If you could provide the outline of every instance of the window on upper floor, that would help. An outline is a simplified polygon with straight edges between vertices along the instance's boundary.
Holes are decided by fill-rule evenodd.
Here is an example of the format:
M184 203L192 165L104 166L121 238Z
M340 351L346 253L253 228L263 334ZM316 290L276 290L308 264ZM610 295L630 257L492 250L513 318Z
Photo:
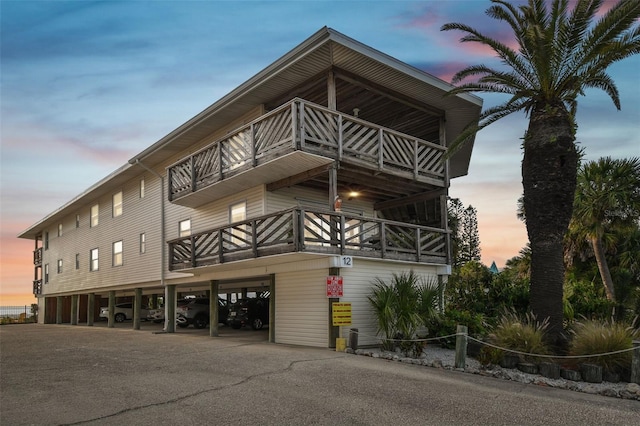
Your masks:
M49 281L49 264L45 264L44 267L44 282L46 285Z
M75 223L75 227L78 228L80 227L80 216L78 213L76 216Z
M142 233L141 232L139 241L140 245L140 252L141 254L146 252L146 237L145 233Z
M230 224L244 221L246 218L246 202L245 201L238 203L234 204L229 207L229 220ZM232 228L231 232L233 236L232 240L233 244L238 245L245 245L244 241L248 240L247 239L246 232L246 225L240 225Z
M179 237L183 237L190 236L191 234L191 222L190 218L185 220L179 222Z
M122 191L119 192L113 195L112 200L112 207L113 205L112 213L113 217L118 217L122 215L123 211L123 195Z
M145 196L145 179L141 179L140 182L140 193L139 191L140 198L144 198Z
M91 207L91 213L90 226L93 227L97 226L99 222L99 204L95 204L95 205Z
M44 249L47 250L49 249L49 233L47 230L44 234L44 242L43 240L44 245Z
M75 258L75 268L76 270L80 269L80 254L78 253L76 253Z
M58 259L57 264L57 272L58 274L62 273L63 267L63 261L62 259Z
M121 266L123 263L123 243L122 241L118 241L113 243L112 248L113 257L112 261L112 265L115 266Z
M63 226L61 222L59 225L58 223L58 228L57 235L58 237L62 236L63 232Z
M99 252L98 248L96 248L90 250L90 271L97 271L99 267Z

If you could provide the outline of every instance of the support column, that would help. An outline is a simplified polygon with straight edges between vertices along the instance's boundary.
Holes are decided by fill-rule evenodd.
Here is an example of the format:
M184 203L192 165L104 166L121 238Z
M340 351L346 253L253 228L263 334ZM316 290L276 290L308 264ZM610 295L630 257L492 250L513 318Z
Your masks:
M89 293L88 297L87 310L87 326L93 326L94 324L95 299L95 293Z
M275 278L275 274L271 274L270 277L269 292L270 290L269 315L269 335L268 340L271 344L276 342L276 328L275 313L276 293Z
M70 320L70 324L73 325L78 325L78 301L79 295L75 294L71 296Z
M210 334L211 337L215 337L219 336L219 305L218 301L219 293L219 279L210 281L209 297L210 303L209 322Z
M242 299L246 299L247 297L247 288L242 288L241 291L241 297Z
M111 290L113 291L109 291L108 300L108 328L113 328L115 325L115 317L114 319L115 311L115 291Z
M175 333L176 315L176 285L165 285L165 326L164 330L168 333Z
M154 293L151 297L151 308L153 309L157 309L159 308L158 303L158 295Z
M62 315L63 299L61 296L57 296L56 299L56 324L62 324Z
M328 94L327 102L328 108L333 111L337 111L337 102L336 91L335 76L332 70L327 73L327 96Z
M341 301L339 298L328 298L329 306L328 305L329 337L329 348L336 348L336 340L340 335L340 326L332 326L333 322L332 303ZM329 275L340 275L340 268L329 268Z
M142 298L142 288L135 288L135 292L133 308L133 330L140 330L140 321L141 321L140 317Z

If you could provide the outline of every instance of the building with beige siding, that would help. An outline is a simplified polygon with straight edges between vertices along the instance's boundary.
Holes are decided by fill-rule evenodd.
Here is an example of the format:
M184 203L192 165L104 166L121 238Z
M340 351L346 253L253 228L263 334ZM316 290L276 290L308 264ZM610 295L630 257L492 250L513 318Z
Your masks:
M453 86L329 28L324 28L187 122L128 161L125 165L24 231L19 237L34 240L34 290L40 309L39 321L51 323L94 324L101 307L110 307L108 322L112 324L115 304L128 300L138 309L163 302L166 332L175 332L176 301L185 295L207 295L213 302L221 295L256 293L269 295L269 341L332 348L339 333L346 335L350 327L360 328L362 344L375 344L375 321L367 301L374 280L411 270L428 280L445 280L450 270L450 238L447 226L447 198L450 179L467 174L473 143L447 157L447 146L469 123L478 122L482 99L468 94L445 96ZM351 303L353 323L342 330L331 323L331 305L336 301ZM342 277L342 297L327 297L327 280L331 276ZM217 336L221 326L211 323L209 335ZM217 315L218 304L211 302L210 315ZM140 321L134 316L133 328L140 328Z

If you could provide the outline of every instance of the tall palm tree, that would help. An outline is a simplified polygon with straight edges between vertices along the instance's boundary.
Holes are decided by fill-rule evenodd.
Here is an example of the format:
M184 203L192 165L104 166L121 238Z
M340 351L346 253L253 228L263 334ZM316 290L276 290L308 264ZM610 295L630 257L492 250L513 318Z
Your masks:
M490 47L505 65L504 69L493 69L484 65L469 66L455 74L452 81L457 84L468 78L477 79L463 83L450 93L489 92L511 95L507 101L484 111L477 124L469 126L451 145L452 152L481 129L513 112L524 111L530 120L524 136L522 170L526 224L532 253L531 266L531 308L540 321L549 318L549 337L560 346L564 345L562 298L564 273L563 256L563 238L571 218L579 157L575 142L577 98L588 88L600 88L610 96L616 108L620 109L619 92L607 69L609 65L640 52L640 29L635 23L640 16L640 0L622 0L613 6L597 20L603 0L575 0L570 11L567 0L554 0L548 9L546 0L529 0L526 5L516 6L502 0L492 0L493 5L486 10L489 16L510 26L518 46L517 51L465 24L453 23L444 25L441 30L459 30L465 32L461 42L476 42Z
M585 237L591 244L608 300L615 302L616 298L614 284L605 253L605 237L608 231L616 227L622 226L628 229L629 222L634 223L640 218L640 158L616 159L607 157L583 164L578 172L577 185L575 196L573 217L570 226Z

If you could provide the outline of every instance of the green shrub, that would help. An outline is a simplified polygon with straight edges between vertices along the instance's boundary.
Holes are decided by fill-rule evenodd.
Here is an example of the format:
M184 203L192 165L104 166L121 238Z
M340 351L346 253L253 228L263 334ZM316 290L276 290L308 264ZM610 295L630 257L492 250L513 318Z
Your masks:
M570 354L574 356L579 356L609 353L632 348L632 341L640 337L640 329L636 328L612 321L604 321L587 320L575 323L571 331L573 336L570 346ZM625 352L604 356L597 356L579 359L574 362L592 363L602 366L604 370L614 373L619 372L630 365L632 357L632 351Z
M419 328L425 325L430 318L435 315L439 292L436 282L426 282L412 271L393 275L390 284L378 278L375 282L372 292L368 298L377 320L377 332L383 335L382 348L386 350L393 350L397 345L408 355L420 352L423 346L423 342L411 342L412 339L416 339Z
M532 314L528 314L522 317L512 312L503 315L499 318L498 322L493 331L488 337L489 341L496 346L503 348L530 354L537 354L546 355L550 353L550 349L545 341L545 335L548 325L548 321L538 322ZM534 356L519 355L521 359L532 361L539 359Z
M457 325L463 325L467 326L469 335L480 340L487 333L485 320L483 315L464 310L459 310L451 308L447 308L443 314L438 316L432 317L428 325L429 333L429 337L436 337L453 335L457 333ZM442 338L440 341L444 347L451 348L455 347L455 337Z

